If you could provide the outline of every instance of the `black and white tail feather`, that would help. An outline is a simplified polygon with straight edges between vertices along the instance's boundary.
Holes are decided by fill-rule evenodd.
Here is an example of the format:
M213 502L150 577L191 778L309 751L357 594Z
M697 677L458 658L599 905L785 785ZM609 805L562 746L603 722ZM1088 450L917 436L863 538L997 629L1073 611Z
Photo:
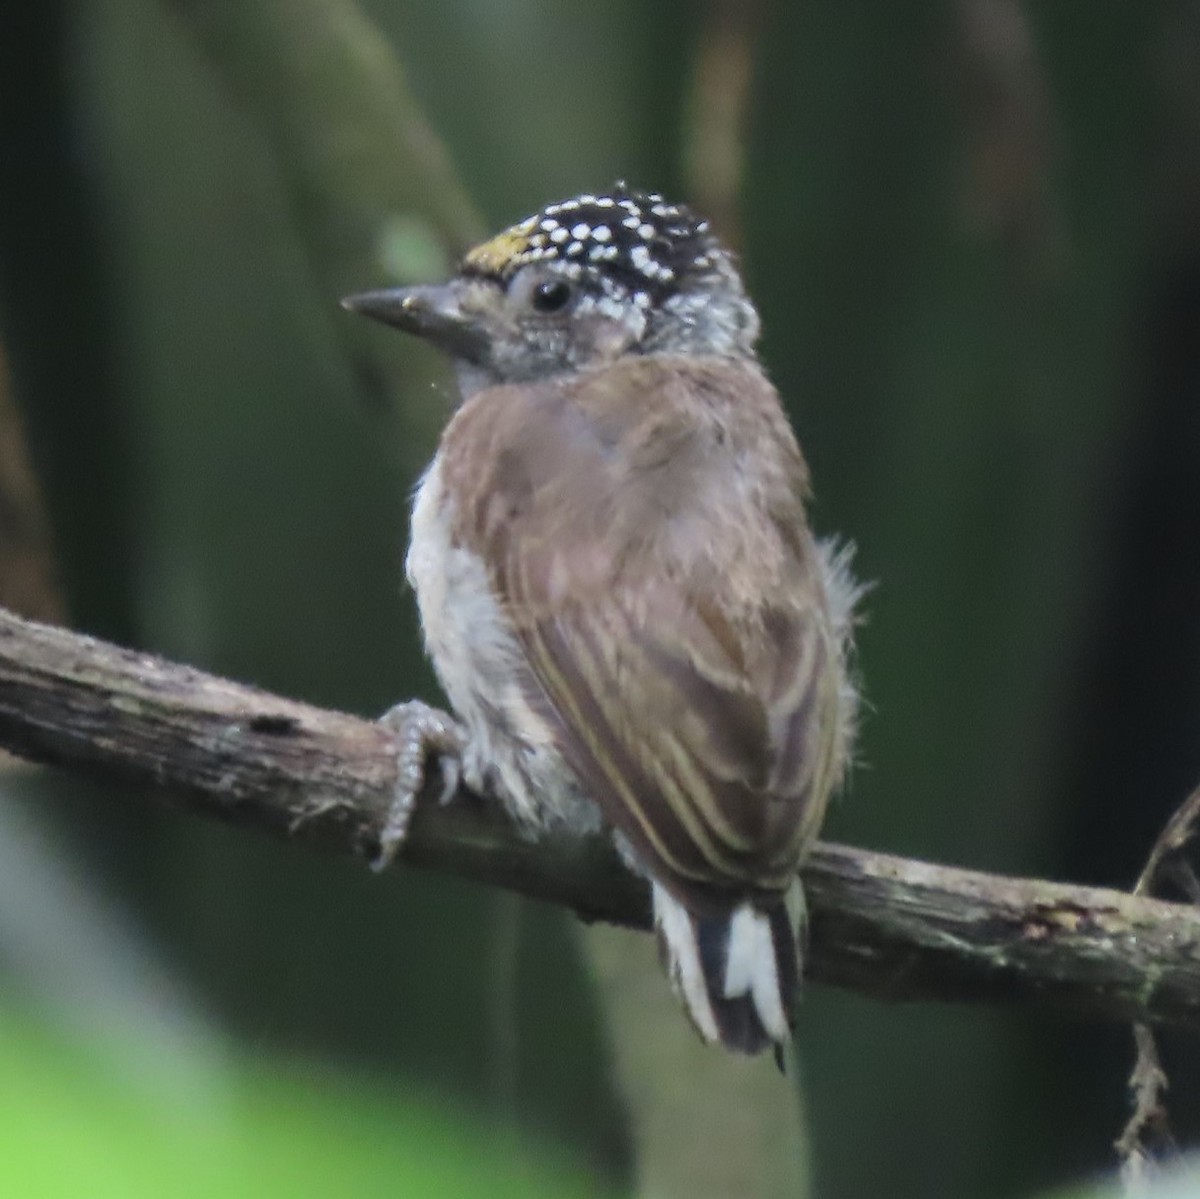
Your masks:
M672 986L703 1040L752 1055L771 1045L781 1048L790 1038L800 980L800 949L803 920L803 896L798 879L784 898L773 904L742 903L728 913L700 914L690 911L657 882L652 887L655 927Z
M652 885L654 924L673 989L703 1040L752 1055L772 1045L782 1069L784 1049L790 1040L799 995L805 916L804 895L798 878L776 903L744 901L728 913L702 914L689 910L656 881ZM859 622L858 604L871 587L856 580L852 568L855 545L830 537L818 543L834 638L842 662L834 787L840 787L851 764L861 698L851 665L853 630Z

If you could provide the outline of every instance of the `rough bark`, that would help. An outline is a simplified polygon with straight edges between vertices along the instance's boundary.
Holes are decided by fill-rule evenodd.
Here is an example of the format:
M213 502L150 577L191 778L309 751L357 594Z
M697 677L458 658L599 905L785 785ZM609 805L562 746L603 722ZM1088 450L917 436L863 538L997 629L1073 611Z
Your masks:
M396 773L392 734L368 720L321 709L0 611L0 745L26 758L145 786L147 796L194 812L370 858L375 853ZM1200 913L1189 907L1102 889L991 875L823 843L804 869L811 919L807 972L813 981L851 988L886 1000L1046 1003L1077 1014L1157 1025L1200 1026ZM463 792L448 804L421 803L400 859L566 906L588 919L645 928L649 913L647 891L603 840L523 839L495 806Z

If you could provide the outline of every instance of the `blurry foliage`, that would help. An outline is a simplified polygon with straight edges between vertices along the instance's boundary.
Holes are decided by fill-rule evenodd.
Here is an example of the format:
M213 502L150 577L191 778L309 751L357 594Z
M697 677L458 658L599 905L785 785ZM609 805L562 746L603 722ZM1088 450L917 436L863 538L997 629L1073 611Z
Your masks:
M1139 1199L1193 1199L1200 1191L1200 1166L1194 1160L1180 1168L1165 1171L1139 1189L1130 1191L1115 1181L1099 1182L1056 1192L1042 1199L1128 1199L1131 1195Z
M1099 5L933 0L916 5L762 4L745 123L739 242L766 328L764 351L814 467L817 528L853 536L872 592L859 657L872 707L850 795L832 815L830 836L949 862L1129 885L1165 816L1200 773L1200 169L1200 5L1191 0ZM340 290L438 269L468 234L617 178L684 194L698 158L683 152L700 27L720 4L448 1L17 0L0 8L0 326L47 505L69 612L79 626L320 702L371 713L414 691L435 697L400 580L405 498L449 404L445 375L417 346L351 325L335 306ZM321 1179L360 1178L362 1194L430 1193L405 1170L462 1166L461 1193L504 1193L508 1158L556 1144L590 1186L619 1190L636 1172L593 987L564 918L445 880L366 872L148 811L119 794L49 775L31 785L50 838L185 982L196 1001L257 1059L323 1060L385 1084L298 1080L293 1067L233 1064L237 1152L110 1094L108 1079L49 1033L0 1011L0 1126L5 1162L53 1138L43 1193L68 1194L77 1162L124 1171L161 1194L168 1153L229 1193L354 1193ZM800 1073L818 1195L1010 1197L1107 1168L1124 1114L1127 1035L1004 1012L888 1007L814 989L802 1010ZM1195 1062L1167 1040L1177 1128L1187 1142L1200 1138ZM0 995L37 989L0 942ZM449 154L428 157L413 129L436 130ZM367 399L399 396L388 415Z
M170 1195L172 1199L288 1196L293 1199L361 1198L371 1196L476 1196L581 1199L605 1193L562 1164L555 1168L551 1151L535 1166L501 1136L480 1131L475 1121L445 1105L397 1097L376 1083L319 1068L281 1067L249 1058L220 1078L220 1093L164 1094L164 1079L156 1088L132 1086L112 1075L85 1045L67 1043L5 1009L0 1024L0 1180L5 1194L30 1199L83 1196L93 1199L126 1199ZM129 1044L124 1053L137 1056L137 1045Z

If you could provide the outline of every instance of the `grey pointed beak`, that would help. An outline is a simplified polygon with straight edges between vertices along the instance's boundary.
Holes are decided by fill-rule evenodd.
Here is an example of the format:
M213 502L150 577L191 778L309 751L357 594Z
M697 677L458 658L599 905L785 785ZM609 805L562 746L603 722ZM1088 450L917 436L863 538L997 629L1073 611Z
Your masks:
M341 300L342 307L422 338L453 356L479 362L487 350L487 339L476 320L462 310L461 289L453 281L449 283L372 291L352 295Z

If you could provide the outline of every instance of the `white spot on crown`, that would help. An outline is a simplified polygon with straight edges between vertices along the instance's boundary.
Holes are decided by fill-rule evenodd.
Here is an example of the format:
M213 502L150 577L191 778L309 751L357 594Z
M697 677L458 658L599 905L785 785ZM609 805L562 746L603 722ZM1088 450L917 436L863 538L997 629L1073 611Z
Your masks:
M690 262L680 263L682 269L711 270L721 256L704 237L710 228L709 222L695 219L685 207L666 202L658 192L638 196L586 194L548 205L513 228L524 237L524 246L516 250L502 267L507 274L524 264L553 260L565 276L575 279L588 277L614 302L649 305L659 286L676 281L680 272L655 255L661 254L673 262L689 245L693 250ZM614 272L596 268L609 262L618 265ZM613 217L599 217L600 210L611 210Z

